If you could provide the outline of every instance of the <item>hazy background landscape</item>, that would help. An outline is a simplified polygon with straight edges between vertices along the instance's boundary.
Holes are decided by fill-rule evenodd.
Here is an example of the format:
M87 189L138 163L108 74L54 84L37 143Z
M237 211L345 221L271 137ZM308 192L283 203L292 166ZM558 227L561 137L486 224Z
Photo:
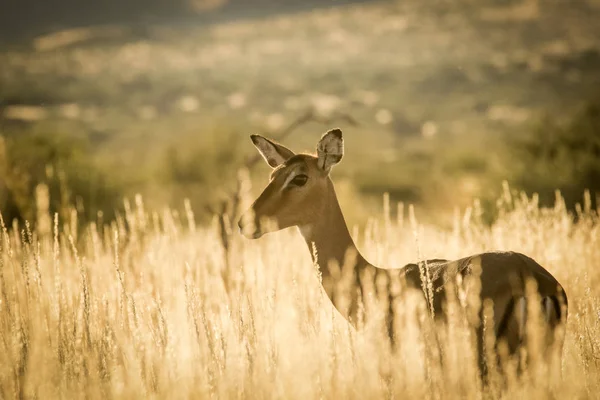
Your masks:
M10 0L0 5L0 398L87 398L94 399L169 398L254 398L597 399L600 392L600 232L598 200L600 186L600 0L291 1L277 0ZM312 151L321 134L335 125L343 129L346 149L343 161L331 172L341 204L361 253L373 264L392 269L423 259L455 259L486 251L511 250L532 256L560 282L569 298L564 349L542 350L535 335L535 296L528 297L527 335L521 365L498 354L505 375L492 372L485 387L478 372L473 326L467 317L482 306L487 333L493 310L488 302L481 304L476 286L457 286L459 298L446 303L447 323L435 330L427 328L430 312L422 300L410 297L396 302L400 339L394 351L378 329L353 330L327 299L305 243L294 229L247 241L235 228L235 215L252 201L267 182L269 169L258 157L248 135L257 133L280 139L295 151ZM485 335L485 349L494 350L494 335ZM542 362L551 352L562 357ZM336 290L336 300L351 293Z
M2 6L0 20L0 206L6 218L33 218L35 185L43 182L50 186L52 211L74 203L89 218L95 219L101 209L106 217L122 207L122 197L141 193L152 206L181 206L187 197L201 219L235 188L236 172L254 152L247 135L255 133L277 137L292 121L310 111L327 122L302 124L284 140L293 150L312 150L321 132L338 125L345 133L347 152L343 163L333 174L351 223L366 221L366 216L379 207L381 195L389 191L392 200L415 203L435 219L480 197L488 210L507 179L513 188L538 193L545 204L554 202L554 189L561 189L570 208L580 201L585 188L591 189L593 202L600 185L600 2L596 1L503 0L487 1L277 1L196 0L171 2L161 0L81 2L62 0L42 2L28 0ZM262 165L250 169L259 187L265 182L267 168ZM349 203L359 193L364 201Z

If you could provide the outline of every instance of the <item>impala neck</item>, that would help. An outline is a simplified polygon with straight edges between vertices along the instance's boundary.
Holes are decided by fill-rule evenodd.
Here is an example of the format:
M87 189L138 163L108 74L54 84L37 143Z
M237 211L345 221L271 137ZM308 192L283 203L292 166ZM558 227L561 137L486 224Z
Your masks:
M358 285L358 273L362 268L372 267L359 252L351 236L339 205L332 181L328 179L324 205L319 216L310 224L298 227L306 242L314 262L316 261L323 280L323 286L328 296L337 308L338 306L333 298L332 284L335 284L328 265L332 260L341 268L345 266L353 268L355 281ZM349 318L348 312L338 309L344 317ZM350 308L354 311L356 305L352 304ZM313 248L313 244L317 254L316 260ZM346 256L351 256L347 261Z

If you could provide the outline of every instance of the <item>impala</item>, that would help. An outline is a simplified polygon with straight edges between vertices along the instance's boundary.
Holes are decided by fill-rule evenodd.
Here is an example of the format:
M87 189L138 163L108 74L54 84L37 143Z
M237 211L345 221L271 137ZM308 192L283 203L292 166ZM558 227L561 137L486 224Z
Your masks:
M372 265L358 251L346 225L330 176L331 168L342 160L344 149L341 129L333 129L324 134L317 145L316 155L296 154L284 146L259 135L251 135L252 141L267 163L273 168L268 185L239 222L240 231L247 237L256 239L268 232L294 226L298 227L321 274L325 291L335 307L351 323L356 327L359 302L374 286L367 288L362 277L378 275L390 271ZM563 336L555 334L559 326L567 320L567 297L562 287L550 273L530 257L514 252L487 252L452 261L437 259L407 265L398 271L406 287L418 289L424 296L429 304L435 320L444 320L444 304L447 299L447 282L467 279L476 269L480 282L480 301L492 300L494 334L498 342L503 340L511 354L515 354L526 338L528 299L539 299L539 314L547 332L545 344L555 344L562 350ZM349 266L351 283L355 289L348 292L350 304L340 304L334 294L335 280L348 279L348 274L341 274L331 266ZM479 361L481 367L485 369L483 355L484 329L481 323L476 325ZM394 333L393 315L389 315L387 328L392 342L399 340ZM530 280L536 283L538 296L534 297L525 287ZM390 300L389 314L393 314ZM423 274L423 265L428 269Z

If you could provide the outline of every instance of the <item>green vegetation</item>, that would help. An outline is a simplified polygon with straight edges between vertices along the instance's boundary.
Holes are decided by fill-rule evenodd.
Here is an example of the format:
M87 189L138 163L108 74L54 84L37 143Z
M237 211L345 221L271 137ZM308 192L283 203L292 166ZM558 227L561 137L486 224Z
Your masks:
M538 192L543 204L550 204L554 199L554 192L557 188L562 192L569 207L573 208L577 202L581 203L581 197L582 189L589 189L594 196L591 200L595 202L596 195L600 197L600 102L594 102L586 105L565 122L560 122L547 117L534 129L532 133L523 137L513 137L509 143L512 149L510 154L517 165L513 174L512 182L518 186L530 192Z
M188 197L201 220L209 220L207 210L236 187L236 172L250 152L240 145L252 133L271 135L309 108L325 116L341 112L352 115L359 125L339 124L346 134L348 150L343 171L335 172L351 197L362 194L364 207L348 200L352 214L363 217L374 210L383 192L389 192L392 200L418 204L435 219L480 197L489 213L503 180L529 193L539 192L543 202L552 201L554 188L562 189L571 209L585 188L597 191L597 168L593 152L586 147L599 131L591 113L600 83L600 51L596 40L600 33L595 9L554 3L531 9L525 18L512 9L518 2L467 4L458 1L432 5L400 2L380 2L207 26L151 26L143 33L121 28L84 28L38 39L31 50L24 47L0 53L0 133L6 146L0 184L0 199L5 218L33 218L35 185L46 182L51 188L52 210L76 203L86 211L81 217L95 219L98 209L112 216L114 209L121 209L119 199L140 193L157 208L166 205L179 208ZM311 150L315 136L331 127L313 123L299 127L290 138L290 145ZM564 139L578 134L580 144Z
M21 130L17 133L0 135L0 208L7 221L17 218L35 221L39 185L43 185L47 193L49 204L44 207L45 211L57 212L66 217L74 205L83 219L90 221L97 218L99 211L106 212L105 218L112 219L124 192L100 170L91 160L91 148L86 136L65 135L59 131Z

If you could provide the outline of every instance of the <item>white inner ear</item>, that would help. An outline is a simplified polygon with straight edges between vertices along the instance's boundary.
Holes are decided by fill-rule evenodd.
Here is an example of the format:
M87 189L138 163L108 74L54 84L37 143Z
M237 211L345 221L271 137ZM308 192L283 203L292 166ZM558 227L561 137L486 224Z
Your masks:
M282 164L287 160L283 157L269 144L268 146L269 150L267 153L267 160L270 165L274 167L278 166Z
M276 147L271 143L262 137L258 137L256 140L255 145L263 157L271 167L275 168L285 162L287 159L278 152Z
M330 169L334 165L338 163L341 159L343 155L343 140L337 137L333 134L326 134L320 141L317 146L318 162L318 166L322 169L326 171Z

